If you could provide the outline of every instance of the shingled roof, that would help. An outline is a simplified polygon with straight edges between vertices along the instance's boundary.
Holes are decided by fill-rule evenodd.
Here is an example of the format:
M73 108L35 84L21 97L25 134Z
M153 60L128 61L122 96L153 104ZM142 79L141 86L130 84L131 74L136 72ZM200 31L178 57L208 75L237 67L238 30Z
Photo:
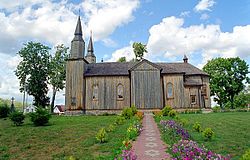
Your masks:
M85 76L105 76L124 75L129 75L129 69L131 68L139 62L104 62L102 63L95 63L87 64L85 70ZM203 75L207 76L209 75L196 67L188 63L154 63L157 65L162 68L162 74L176 74L195 75Z

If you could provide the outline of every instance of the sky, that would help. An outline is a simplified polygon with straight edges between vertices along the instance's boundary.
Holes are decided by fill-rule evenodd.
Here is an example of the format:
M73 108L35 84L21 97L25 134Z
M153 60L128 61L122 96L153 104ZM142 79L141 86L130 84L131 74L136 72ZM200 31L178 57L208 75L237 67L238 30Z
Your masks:
M239 1L227 0L61 0L0 0L0 97L8 99L15 97L17 101L22 101L22 93L19 92L19 82L14 73L15 68L22 59L16 54L27 42L31 41L40 42L52 48L51 55L55 51L54 47L59 44L64 44L70 48L70 43L73 38L78 15L81 16L84 38L86 45L88 44L90 32L92 31L94 42L94 52L97 58L97 62L103 61L115 61L120 57L124 56L129 60L134 58L132 46L133 42L141 42L147 45L148 52L145 56L146 59L155 62L181 62L185 53L189 59L189 63L201 69L210 59L218 57L234 57L238 56L250 64L250 0L237 0ZM56 104L63 104L64 100L63 91L57 95ZM28 101L32 100L32 96L28 96ZM51 97L51 90L49 94Z

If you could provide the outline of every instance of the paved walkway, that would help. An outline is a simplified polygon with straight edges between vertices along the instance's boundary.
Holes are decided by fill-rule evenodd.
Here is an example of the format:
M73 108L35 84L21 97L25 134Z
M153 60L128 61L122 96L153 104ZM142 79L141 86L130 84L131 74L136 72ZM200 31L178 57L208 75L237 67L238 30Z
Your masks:
M153 118L153 114L151 113L146 113L144 114L143 125L143 129L140 135L134 143L133 146L133 150L135 151L138 160L166 160L170 159L170 156L165 152L166 148L166 147L165 143L161 140L160 133L156 123L155 122Z

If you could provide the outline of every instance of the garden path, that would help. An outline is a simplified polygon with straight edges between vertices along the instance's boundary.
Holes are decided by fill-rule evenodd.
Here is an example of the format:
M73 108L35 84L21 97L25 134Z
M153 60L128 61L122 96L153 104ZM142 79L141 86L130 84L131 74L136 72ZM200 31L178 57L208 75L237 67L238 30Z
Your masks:
M165 152L166 148L166 147L165 143L161 140L160 132L153 118L153 114L151 113L146 113L144 114L143 123L143 129L141 133L133 145L133 150L135 151L138 160L165 160L170 159L170 155Z

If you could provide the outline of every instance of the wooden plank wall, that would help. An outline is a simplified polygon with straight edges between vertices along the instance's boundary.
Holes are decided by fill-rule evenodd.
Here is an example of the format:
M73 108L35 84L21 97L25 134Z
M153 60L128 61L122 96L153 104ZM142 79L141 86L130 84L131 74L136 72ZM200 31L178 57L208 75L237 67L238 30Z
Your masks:
M185 101L184 108L193 108L191 109L195 108L193 109L197 108L200 108L201 102L201 92L200 88L199 90L200 86L186 86L185 89L185 99L184 97ZM195 95L196 97L196 102L195 104L191 104L191 95Z
M102 110L109 109L111 110L122 109L126 106L130 106L130 80L128 76L105 76L103 77L85 77L86 83L86 109L89 110L95 110L99 109ZM117 88L118 84L122 84L124 89L123 92L123 96L124 96L123 100L118 99L117 96ZM93 87L94 85L98 85L98 100L93 100Z
M162 108L163 104L162 91L161 79L160 74L160 70L146 63L139 66L131 72L131 103L136 105L137 108L141 109L145 109Z
M204 84L206 84L207 88L207 97L205 97L205 107L207 108L211 108L211 104L210 91L209 81L209 77L202 77L203 83Z
M164 97L165 101L165 106L168 105L169 105L173 108L183 108L184 106L184 92L183 75L181 74L175 74L171 75L164 75L163 78ZM173 85L173 98L168 98L167 95L167 85L168 83L172 83Z
M76 61L67 61L66 68L66 83L65 96L65 100L66 110L80 110L84 108L84 93L85 88L83 76L84 66L85 62L82 60L78 60ZM74 105L72 105L72 98L75 97L76 101L75 100L76 104Z

